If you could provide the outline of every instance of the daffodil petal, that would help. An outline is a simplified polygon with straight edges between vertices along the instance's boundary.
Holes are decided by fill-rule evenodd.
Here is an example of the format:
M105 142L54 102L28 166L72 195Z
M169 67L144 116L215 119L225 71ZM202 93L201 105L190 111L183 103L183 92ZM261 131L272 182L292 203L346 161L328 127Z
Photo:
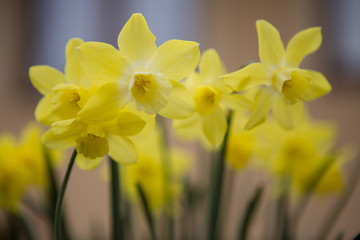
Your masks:
M200 59L200 55L199 44L195 42L190 41L174 40L169 40L163 44L158 48L158 52L151 64L152 67L166 76L166 78L176 81L180 81L194 71Z
M66 59L65 69L64 71L67 81L70 83L81 85L85 85L87 84L87 80L80 60L79 47L79 46L85 42L82 39L78 38L73 38L68 41L68 42L65 49Z
M134 114L142 119L146 122L145 126L141 132L141 133L138 134L145 134L149 133L154 130L154 129L156 125L156 121L155 119L156 115L154 114L148 114L143 111L140 111L136 110L136 107L134 103L130 102L121 110L125 112L130 112Z
M52 115L51 108L52 105L51 98L46 96L42 98L37 105L35 111L35 116L36 120L44 124L45 125L49 126L56 121L60 120L53 114Z
M82 170L92 170L99 166L101 163L104 157L100 157L93 159L87 158L82 154L78 153L75 160L77 166Z
M259 125L264 122L265 122L267 115L269 112L273 104L275 94L276 94L274 90L270 87L264 87L259 90L255 97L254 102L254 109L253 109L249 119L245 126L245 130L249 130Z
M257 20L256 24L258 36L259 50L259 55L261 62L265 64L274 66L275 65L279 65L284 59L285 55L285 51L284 46L279 33L277 29L272 25L268 22L264 20Z
M50 94L55 86L66 82L64 75L59 71L54 68L51 67L46 65L39 65L35 66L31 66L29 70L29 74L30 80L33 85L41 94L45 95Z
M301 101L293 104L290 104L286 103L284 99L280 96L275 99L273 109L273 113L275 118L281 127L282 126L284 129L289 130L293 129L296 127L300 125L304 118L304 103L302 102Z
M213 79L217 77L226 73L226 69L221 60L216 50L214 49L207 49L202 55L199 65L199 71L201 78L206 79L213 78Z
M133 143L129 138L125 137L118 136L116 135L110 134L108 135L109 147L109 153L110 157L119 163L123 164L127 164L136 163L137 159L136 149L134 144Z
M44 133L42 137L42 141L46 147L53 149L58 149L60 150L68 148L75 146L75 140L76 138L78 133L69 131L65 134L56 134L50 129Z
M175 130L176 135L184 139L193 139L203 134L201 123L201 118L199 114L195 113L189 117L185 119L174 119L172 122L173 129Z
M115 120L110 123L112 124L106 125L104 126L104 130L109 133L124 136L131 136L137 134L142 131L146 123L145 121L138 116L132 113L128 112L119 112Z
M252 87L265 84L268 84L269 74L269 72L267 68L264 64L260 63L252 63L239 70L229 74L224 75L220 77L224 82L227 85L233 89L237 91L241 91L246 90Z
M320 27L312 27L299 32L290 40L287 46L286 53L286 60L288 65L294 67L298 67L305 56L314 52L319 48L322 42L322 36Z
M220 103L223 104L229 108L233 110L249 110L252 106L252 105L251 101L242 95L238 94L234 93L236 94L227 94L221 97Z
M316 71L306 70L307 73L310 78L312 88L311 89L309 92L308 96L303 100L305 100L309 101L314 100L324 95L328 94L331 90L332 88L325 76L319 72Z
M227 123L225 115L221 109L220 107L219 107L215 109L214 113L208 116L203 117L203 130L205 134L205 135L209 141L213 146L214 147L218 147L223 141L227 128Z
M169 96L169 99L167 105L159 111L159 114L167 118L176 119L182 119L188 117L192 114L193 114L195 110L193 97L192 96L190 92L181 84L174 81L171 81L172 86L172 90Z
M65 133L66 132L70 131L74 132L75 135L80 133L82 129L82 123L75 118L71 119L59 121L56 122L51 125L51 129L54 133L55 134L60 135Z
M126 24L125 24L118 37L118 45L121 53L124 54L127 59L132 62L136 62L137 64L144 65L152 59L156 53L157 49L155 42L155 37L149 29L146 21L142 14L138 13L134 13L131 17Z
M111 82L106 84L105 84L98 89L87 101L83 108L78 112L78 116L83 119L91 120L96 121L109 121L115 118L119 111L121 107L122 107L126 104L128 100L127 95L128 90L126 84L119 82Z
M118 80L123 76L125 70L128 65L126 61L121 55L119 51L112 46L108 44L99 42L89 42L82 44L79 48L80 56L83 68L89 81L93 84L99 86L105 83Z

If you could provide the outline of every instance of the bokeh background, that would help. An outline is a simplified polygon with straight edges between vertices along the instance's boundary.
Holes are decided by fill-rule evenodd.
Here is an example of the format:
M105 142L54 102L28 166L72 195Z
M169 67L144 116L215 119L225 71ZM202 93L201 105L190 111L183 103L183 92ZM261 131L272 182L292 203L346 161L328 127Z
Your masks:
M128 18L135 12L143 13L151 30L157 38L158 45L172 38L197 41L202 51L210 47L216 48L226 64L228 71L234 71L250 60L258 60L258 50L255 23L256 19L266 19L278 28L285 43L298 31L313 26L322 26L323 42L321 49L303 61L302 67L308 67L322 72L333 86L333 91L328 95L309 104L309 110L312 116L318 119L331 120L339 125L339 144L351 143L356 149L360 144L360 0L254 0L250 1L230 0L158 0L154 1L126 0L117 1L75 0L50 1L0 0L0 132L9 131L16 133L28 122L34 120L33 112L37 103L41 96L31 85L28 76L28 68L33 65L44 64L52 66L62 71L65 63L64 50L67 41L73 37L80 37L86 41L101 41L116 45L117 35ZM108 237L109 229L109 210L108 187L99 177L99 171L84 172L75 167L66 196L66 207L71 228L79 239L90 239L89 235L94 229ZM360 187L358 185L329 234L331 240L342 229L345 233L345 239L350 239L360 231ZM321 224L327 213L336 203L336 197L328 199L316 199L311 202L300 224L300 239L310 239ZM235 175L236 187L240 188L252 181L250 170L246 170ZM351 176L355 161L346 164L346 176ZM237 196L232 204L238 208L246 201ZM38 230L47 239L46 227L39 223ZM234 230L229 226L223 239L231 238ZM254 228L252 235L254 239L264 236L256 232L265 230ZM249 196L253 190L249 187L242 191L243 195ZM63 176L64 169L60 169L58 173L59 178Z

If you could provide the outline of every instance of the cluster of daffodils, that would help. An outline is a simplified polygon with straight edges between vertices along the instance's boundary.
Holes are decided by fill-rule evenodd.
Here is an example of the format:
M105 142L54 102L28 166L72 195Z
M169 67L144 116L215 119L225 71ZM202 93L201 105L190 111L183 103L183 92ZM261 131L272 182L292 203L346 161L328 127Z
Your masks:
M86 42L78 38L70 39L66 46L66 61L64 73L45 65L31 66L29 73L32 84L43 96L35 110L35 119L50 128L42 135L42 142L49 148L57 149L76 148L73 155L79 168L89 170L96 168L105 156L123 165L120 170L121 187L129 200L142 203L153 213L164 207L174 213L173 204L179 200L184 187L183 180L190 166L189 157L183 152L171 149L165 143L167 134L158 129L156 119L163 117L173 120L170 125L176 136L182 139L200 141L205 148L212 151L221 149L221 158L234 170L242 169L250 163L275 174L279 182L287 179L298 194L303 194L316 187L317 191L323 193L338 191L342 186L341 166L345 159L341 153L334 151L335 128L327 123L313 121L306 113L305 102L314 100L330 92L331 87L326 78L319 72L298 67L305 57L319 48L322 41L321 29L317 26L297 33L285 48L275 27L263 20L256 21L260 62L252 63L232 73L228 73L224 64L215 49L207 49L200 55L199 44L192 41L170 40L157 47L154 38L142 14L133 14L120 32L118 39L118 49L108 44L100 42ZM12 162L1 161L0 188L9 191L2 184L8 177L7 173L17 169ZM16 186L4 199L15 199L22 194L24 187L22 178L16 178ZM1 140L1 146L9 150L14 148L10 140ZM10 204L0 197L0 205ZM21 161L30 159L13 157ZM18 173L26 179L28 174ZM151 226L151 215L147 213L148 218ZM319 182L313 179L320 175ZM215 229L215 225L210 225L210 230ZM114 203L118 202L115 194ZM219 179L221 188L221 173Z

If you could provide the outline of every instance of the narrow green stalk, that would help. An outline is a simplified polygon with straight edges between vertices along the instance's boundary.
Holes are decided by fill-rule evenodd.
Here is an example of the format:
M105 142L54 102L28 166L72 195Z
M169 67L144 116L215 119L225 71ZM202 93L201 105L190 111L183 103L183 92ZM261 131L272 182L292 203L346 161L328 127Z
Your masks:
M164 182L170 182L172 181L171 177L172 169L172 163L169 151L169 141L166 132L166 125L165 118L163 117L159 117L160 127L161 127L162 139L162 154L163 152L162 158L163 174ZM167 240L172 240L174 237L174 229L173 208L174 208L173 204L174 204L172 200L171 199L171 195L170 190L168 186L168 184L164 184L163 191L164 191L164 195L166 199L167 208L169 215L166 219L167 221L167 228L163 228L168 230Z
M111 189L112 209L113 237L114 240L120 240L124 239L124 230L121 216L120 215L120 183L119 170L118 163L115 161L110 157L109 158L110 162L111 174Z
M51 158L48 150L44 147L43 150L45 158L48 176L49 185L48 188L48 196L49 206L47 215L51 222L54 232L55 226L55 214L58 195L59 195L57 183L54 170L51 163ZM67 225L65 219L65 213L61 213L61 233L64 239L69 240L67 239L71 239L69 233Z
M217 229L218 219L222 185L224 170L226 150L228 138L231 122L232 112L230 112L228 116L227 123L228 126L227 129L222 146L219 153L219 157L214 165L213 170L212 176L211 176L213 180L211 185L213 189L210 201L210 212L208 230L208 239L211 240L217 239L217 234L218 236Z
M254 215L259 205L260 200L262 195L263 189L263 187L258 187L254 195L250 201L249 202L245 211L245 214L243 219L241 228L239 228L238 239L242 240L246 240L247 238L248 231L252 221Z
M67 168L60 190L57 200L56 208L55 213L55 234L56 240L60 240L61 230L60 226L61 220L61 213L64 196L67 185L72 169L77 153L76 149L75 149L72 155Z
M28 240L33 240L35 239L33 235L33 233L30 228L25 218L23 217L25 216L19 215L18 218L23 229L26 237L27 239Z
M138 192L139 196L141 200L146 217L151 234L152 238L152 240L157 240L156 236L154 223L153 218L151 214L149 206L147 201L146 196L142 188L140 183L137 183L136 185Z

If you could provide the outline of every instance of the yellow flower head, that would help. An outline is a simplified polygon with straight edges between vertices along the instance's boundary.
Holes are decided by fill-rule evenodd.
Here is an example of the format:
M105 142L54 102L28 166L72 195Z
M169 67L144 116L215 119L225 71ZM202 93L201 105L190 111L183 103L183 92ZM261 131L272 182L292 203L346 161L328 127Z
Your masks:
M98 42L91 42L83 44L79 49L88 78L92 81L100 81L101 84L111 82L117 82L120 93L126 101L133 102L138 110L151 114L159 113L160 115L171 118L183 118L189 116L194 110L194 104L190 94L179 82L193 71L198 63L200 54L197 42L182 41L180 40L170 40L166 42L159 47L156 46L154 36L150 31L145 19L141 14L137 13L132 15L121 31L118 37L118 44L119 50L107 44Z
M227 123L226 118L228 109L243 110L250 107L250 102L245 98L238 94L232 94L232 89L224 84L218 77L226 73L225 67L215 49L208 49L203 54L199 66L199 73L195 72L186 79L184 83L192 93L195 103L195 113L187 119L175 120L173 122L174 128L180 137L194 139L201 139L205 146L217 147L222 143L227 127Z
M171 172L168 174L165 173L166 168L163 164L165 150L162 145L160 131L156 130L146 135L138 136L134 137L134 140L138 154L138 163L135 165L121 167L122 172L121 173L123 188L127 196L132 200L138 201L138 194L136 184L140 183L148 200L150 209L155 212L165 208L170 201L175 202L179 201L182 194L183 183L183 178L187 171L189 164L188 160L189 158L184 152L177 150L170 150ZM168 175L170 179L166 179Z
M303 193L307 191L317 174L320 174L321 170L326 164L330 163L322 177L320 182L317 186L316 192L326 193L338 191L343 186L343 180L341 172L341 166L343 161L340 161L342 155L337 156L332 152L334 151L335 129L334 125L323 122L314 122L307 118L297 129L290 131L286 131L274 124L270 122L261 127L256 133L259 147L255 153L259 164L265 167L281 178L283 176L287 176L291 182L297 193ZM332 162L328 162L332 158L337 158Z
M18 210L18 205L24 194L26 188L30 185L37 185L43 188L47 186L47 169L44 149L40 141L41 131L39 127L32 123L27 126L23 130L20 138L17 142L12 135L1 134L0 139L0 149L1 153L0 158L0 207L15 212ZM52 152L48 152L53 156Z
M222 76L226 84L238 91L243 91L252 88L257 88L257 92L254 96L252 113L245 127L246 129L250 129L264 122L271 108L273 109L274 117L281 126L286 129L292 129L298 125L302 120L304 116L304 101L310 101L320 97L328 93L332 89L326 78L320 73L315 71L300 69L299 66L305 56L315 51L320 47L322 40L321 29L318 27L309 28L298 33L291 39L285 49L277 29L265 20L258 20L256 24L258 35L260 63L253 63L233 73Z

